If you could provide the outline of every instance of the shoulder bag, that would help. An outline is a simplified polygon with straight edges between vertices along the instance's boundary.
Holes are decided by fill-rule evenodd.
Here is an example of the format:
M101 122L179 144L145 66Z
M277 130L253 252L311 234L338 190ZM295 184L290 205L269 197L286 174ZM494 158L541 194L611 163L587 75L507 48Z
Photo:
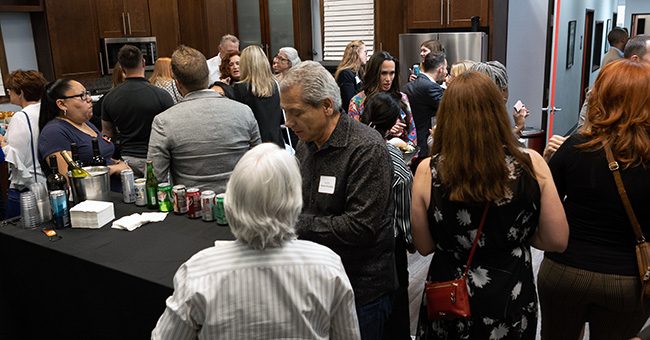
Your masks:
M468 272L470 268L474 254L484 226L489 206L489 202L485 206L482 216L466 265L465 270L460 278L451 281L437 282L431 282L427 280L425 284L425 291L427 314L429 320L466 318L471 315L469 300L469 296L466 283Z
M619 170L619 165L614 158L610 146L603 142L603 147L605 151L609 169L612 173L620 196L634 232L636 241L636 254L642 293L642 298L650 298L650 244L646 240L642 232L641 227L637 219L633 210L624 186Z

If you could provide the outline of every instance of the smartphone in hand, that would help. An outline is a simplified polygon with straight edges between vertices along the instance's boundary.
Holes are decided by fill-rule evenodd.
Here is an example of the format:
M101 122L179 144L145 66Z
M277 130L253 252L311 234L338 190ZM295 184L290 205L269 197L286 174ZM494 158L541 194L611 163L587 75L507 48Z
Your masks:
M520 101L522 100L518 100L514 105L514 109L518 112L524 107L524 104Z
M419 64L414 64L412 68L413 69L413 73L416 77L417 76L420 74L420 68Z

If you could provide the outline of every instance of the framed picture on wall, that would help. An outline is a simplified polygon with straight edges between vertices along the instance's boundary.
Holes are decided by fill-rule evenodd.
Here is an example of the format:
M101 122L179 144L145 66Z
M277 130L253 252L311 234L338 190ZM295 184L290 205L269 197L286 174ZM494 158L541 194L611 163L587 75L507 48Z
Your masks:
M607 36L612 29L612 19L607 19L605 35L604 46L604 52L602 53L607 53L607 50L608 52L610 46L608 41Z
M567 48L566 69L570 69L574 63L575 42L576 28L576 20L574 20L569 22L568 31Z

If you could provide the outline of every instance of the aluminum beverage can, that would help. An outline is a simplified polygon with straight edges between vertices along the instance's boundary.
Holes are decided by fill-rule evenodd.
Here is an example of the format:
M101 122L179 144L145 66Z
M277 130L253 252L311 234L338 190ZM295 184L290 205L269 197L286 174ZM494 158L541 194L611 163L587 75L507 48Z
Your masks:
M201 201L199 189L195 187L187 188L186 198L187 196L188 212L187 210L188 217L193 219L200 218L202 214L201 207Z
M172 194L172 187L168 182L163 182L158 185L157 197L159 210L162 212L166 212L173 211Z
M188 207L186 193L186 189L185 185L176 185L172 188L173 198L173 205L175 214L184 214L188 212Z
M144 178L139 178L135 180L135 185L134 183L136 197L135 202L136 206L146 206L147 203L146 198L146 192L145 188L146 184L146 179Z
M226 193L221 193L217 195L216 196L216 200L213 210L214 217L218 225L226 225L228 224L226 219L224 206L225 194Z
M55 228L60 229L67 228L71 226L70 215L69 216L67 197L64 190L55 190L50 192L49 196Z
M211 190L206 190L201 193L201 203L202 219L209 222L214 220L213 211L213 207L215 204L215 192Z
M136 200L135 183L134 174L131 169L125 169L120 172L121 181L122 185L123 201L126 203L134 203Z

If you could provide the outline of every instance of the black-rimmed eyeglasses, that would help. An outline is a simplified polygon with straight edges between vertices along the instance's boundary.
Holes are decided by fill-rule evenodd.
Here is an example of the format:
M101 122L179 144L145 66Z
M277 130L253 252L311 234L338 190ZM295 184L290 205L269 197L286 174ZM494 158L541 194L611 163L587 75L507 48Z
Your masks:
M87 100L91 99L91 92L89 91L85 91L77 95L64 96L59 99L69 99L73 98L78 97L83 101L89 101Z

